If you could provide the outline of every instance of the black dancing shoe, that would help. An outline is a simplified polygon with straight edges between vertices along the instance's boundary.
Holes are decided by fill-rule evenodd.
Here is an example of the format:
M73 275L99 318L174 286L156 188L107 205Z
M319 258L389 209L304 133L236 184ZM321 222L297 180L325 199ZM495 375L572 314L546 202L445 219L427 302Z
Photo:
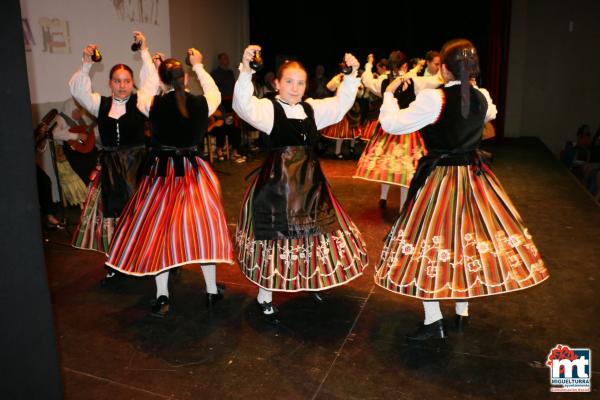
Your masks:
M275 316L278 312L278 309L271 303L273 302L265 302L259 303L257 300L257 305L262 315L268 318L273 320L276 319Z
M380 208L380 209L385 210L387 206L387 200L385 199L380 199L378 203Z
M427 325L422 325L413 333L406 336L407 339L413 341L424 341L432 338L439 339L444 339L447 337L447 333L443 323L443 319L441 319Z
M468 325L469 321L469 316L467 316L455 315L454 324L456 332L457 332L461 333L465 331Z
M123 274L120 272L107 267L107 273L104 278L99 282L102 287L106 287L110 286L119 281Z
M157 318L164 318L168 315L170 308L169 298L164 295L160 295L154 302L152 309L151 316Z
M211 293L207 293L206 296L206 304L208 309L213 309L216 303L222 300L224 296L225 285L221 284L217 284L217 293L215 294Z

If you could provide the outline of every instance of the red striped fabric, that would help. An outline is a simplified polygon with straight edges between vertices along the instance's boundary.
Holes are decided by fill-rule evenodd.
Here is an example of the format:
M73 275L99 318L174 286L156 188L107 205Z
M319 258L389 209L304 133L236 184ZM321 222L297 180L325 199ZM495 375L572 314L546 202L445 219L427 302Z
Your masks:
M504 293L523 289L536 285L549 277L549 273L520 216L493 173L485 166L479 174L474 166L438 166L427 179L414 201L403 213L392 229L384 247L375 275L376 284L393 292L426 300L451 299L463 299Z
M117 219L113 218L105 218L103 214L101 175L100 169L98 166L93 178L88 185L88 189L85 202L80 216L80 220L74 232L72 240L72 246L79 249L86 250L92 250L107 254L109 247L112 238Z
M361 130L361 132L360 139L364 141L369 141L378 131L380 127L379 121L376 119L372 120L367 120L364 124Z
M321 132L322 136L331 139L338 139L351 140L357 138L361 135L361 130L360 126L354 127L350 127L347 117L346 115L342 120L336 124L331 125L325 128Z
M220 183L212 170L200 157L196 157L197 171L188 159L184 159L184 176L176 176L172 158L170 159L165 176L159 176L157 172L158 162L153 166L148 176L143 177L136 192L123 212L110 249L107 264L124 273L132 275L155 275L173 267L194 263L235 263L234 252L221 200Z

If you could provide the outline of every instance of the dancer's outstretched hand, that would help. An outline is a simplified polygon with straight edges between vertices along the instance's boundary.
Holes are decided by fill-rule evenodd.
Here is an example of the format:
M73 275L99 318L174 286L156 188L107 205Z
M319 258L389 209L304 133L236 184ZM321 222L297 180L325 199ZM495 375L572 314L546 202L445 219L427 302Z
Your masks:
M355 77L357 75L360 64L359 63L355 56L350 53L345 53L344 58L345 64L353 68L352 69L351 75Z
M140 49L138 50L147 50L148 48L147 40L146 38L141 31L133 31L134 37L134 41L140 43Z
M198 50L194 48L189 48L188 51L189 59L192 66L196 65L197 64L202 64L203 60L203 56L201 52Z
M95 44L88 44L83 50L83 56L82 58L84 63L91 63L93 62L91 58L92 55L97 47L97 45Z
M257 51L261 51L261 47L257 45L249 45L244 51L242 58L242 67L241 71L244 72L254 72L254 71L249 65L250 61L252 61Z

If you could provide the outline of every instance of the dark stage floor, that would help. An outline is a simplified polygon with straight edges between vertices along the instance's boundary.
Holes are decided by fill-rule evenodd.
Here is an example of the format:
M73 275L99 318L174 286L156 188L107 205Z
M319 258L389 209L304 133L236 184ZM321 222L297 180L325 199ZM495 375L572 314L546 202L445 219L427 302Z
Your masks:
M166 321L146 317L155 291L154 279L126 278L113 287L100 288L104 256L59 245L68 242L66 234L53 231L45 247L65 392L68 399L396 399L513 399L580 398L578 394L550 394L550 373L545 363L548 353L557 343L592 349L592 354L600 354L599 296L600 290L600 208L540 142L534 139L517 139L490 146L495 156L493 167L527 224L551 273L551 279L537 287L513 294L477 299L470 304L471 326L463 335L452 334L445 344L408 345L403 336L423 320L422 307L419 301L391 294L373 284L372 274L387 232L397 216L400 191L392 189L386 213L378 209L379 184L351 179L356 161L325 159L321 162L338 198L365 236L371 262L364 275L348 285L325 292L325 302L318 305L309 294L275 295L274 301L280 305L283 327L266 324L257 314L255 307L256 287L244 278L237 267L218 267L218 279L227 285L226 297L211 316L204 307L204 283L199 268L187 267L170 282L172 314ZM248 173L260 164L257 158L242 166L226 162L215 165L223 187L227 216L233 232ZM442 303L446 318L453 317L453 303ZM598 367L594 367L592 389L598 395Z

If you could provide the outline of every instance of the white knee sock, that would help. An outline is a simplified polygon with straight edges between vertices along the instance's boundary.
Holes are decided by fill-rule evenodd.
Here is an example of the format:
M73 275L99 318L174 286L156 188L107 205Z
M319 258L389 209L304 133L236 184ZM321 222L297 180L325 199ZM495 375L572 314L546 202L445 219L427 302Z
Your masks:
M257 301L262 304L263 303L271 303L272 301L272 291L267 290L259 287L259 291L257 297ZM269 310L266 310L262 312L266 315L268 315L272 314L276 311L271 306Z
M443 318L441 311L440 306L438 301L424 301L423 303L425 314L425 319L424 324L427 325L432 323Z
M467 316L469 315L468 308L468 302L466 301L457 301L455 304L455 310L457 315L463 316Z
M388 184L381 184L381 190L380 199L388 200L387 199L390 187L390 185Z
M404 204L406 201L408 192L408 188L402 187L400 189L400 210L403 208Z
M257 301L260 303L268 303L272 302L272 296L273 292L259 287L259 291L257 297Z
M336 155L341 153L341 152L343 141L342 139L336 139L335 153Z
M218 292L216 284L216 268L215 264L210 264L206 265L202 265L201 268L204 276L206 288L206 292L212 294L217 294Z
M168 297L169 296L168 287L168 282L169 272L167 271L162 273L155 276L156 285L157 289L156 298L157 298L163 295Z

